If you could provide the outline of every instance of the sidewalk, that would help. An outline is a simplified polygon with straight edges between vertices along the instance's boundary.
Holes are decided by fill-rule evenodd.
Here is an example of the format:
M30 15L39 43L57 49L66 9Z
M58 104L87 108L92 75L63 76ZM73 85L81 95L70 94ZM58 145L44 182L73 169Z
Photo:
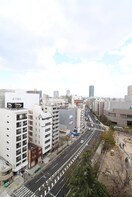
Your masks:
M14 177L14 181L6 188L3 186L0 187L0 197L6 197L10 196L13 192L15 190L21 186L24 182L24 178L19 175Z

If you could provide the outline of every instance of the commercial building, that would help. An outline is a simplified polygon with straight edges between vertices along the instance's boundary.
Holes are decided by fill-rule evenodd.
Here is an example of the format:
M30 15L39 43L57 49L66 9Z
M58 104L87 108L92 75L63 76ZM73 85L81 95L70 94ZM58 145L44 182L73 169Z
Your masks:
M35 90L37 89L33 90L30 90L26 91L27 93L34 94L38 94L39 96L39 104L41 102L42 98L42 91L40 90Z
M52 149L52 117L50 113L45 113L39 105L34 105L33 109L28 111L28 128L29 142L31 142L41 147L42 147L42 154L46 154L48 152Z
M8 104L7 108L1 108L0 111L1 118L0 119L0 139L2 139L0 145L0 156L1 156L12 165L12 168L14 173L18 173L25 168L28 163L27 156L27 146L28 142L27 125L27 113L28 113L27 109L23 109L21 105L23 104L21 103L8 103Z
M8 104L9 103L13 102L14 103L22 103L23 107L24 108L28 109L32 109L35 104L38 105L39 105L39 94L34 93L36 94L30 93L30 94L25 92L24 90L17 90L14 92L6 92L5 95L5 105L4 107L6 108Z
M76 108L65 108L63 109L59 109L60 124L60 129L69 129L67 130L73 131L76 126Z
M95 86L91 85L89 87L89 95L90 99L92 97L94 97L94 87Z
M51 114L52 116L52 149L54 149L58 147L59 143L59 107L56 105L48 104L50 105L43 105L43 107L42 107L44 112L47 113L47 112Z
M5 106L5 93L10 92L10 93L13 92L11 93L15 92L15 90L9 89L0 89L0 108L4 108Z
M119 101L115 100L117 101L109 100L111 101L105 101L104 106L104 114L108 119L112 121L113 124L120 126L132 126L132 102L128 102L124 100L125 101Z
M42 152L42 148L41 147L34 144L30 142L28 144L28 168L32 168L33 167L40 161L41 161Z

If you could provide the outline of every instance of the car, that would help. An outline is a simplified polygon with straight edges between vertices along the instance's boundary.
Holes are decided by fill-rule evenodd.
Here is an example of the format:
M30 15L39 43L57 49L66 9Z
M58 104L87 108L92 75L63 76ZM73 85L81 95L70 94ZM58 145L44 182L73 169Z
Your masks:
M84 141L85 140L81 140L80 143L82 144Z

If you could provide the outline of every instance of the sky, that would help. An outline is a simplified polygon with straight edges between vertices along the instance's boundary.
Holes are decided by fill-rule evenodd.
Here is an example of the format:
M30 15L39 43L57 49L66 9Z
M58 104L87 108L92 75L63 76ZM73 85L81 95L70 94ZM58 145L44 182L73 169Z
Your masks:
M23 89L29 90L34 89L42 90L46 94L53 95L53 91L58 90L61 95L66 95L66 90L70 90L72 94L87 96L89 95L89 85L94 85L95 91L95 96L100 97L110 97L123 98L127 93L127 86L132 84L132 14L131 10L132 6L132 1L130 0L63 0L0 0L0 88Z

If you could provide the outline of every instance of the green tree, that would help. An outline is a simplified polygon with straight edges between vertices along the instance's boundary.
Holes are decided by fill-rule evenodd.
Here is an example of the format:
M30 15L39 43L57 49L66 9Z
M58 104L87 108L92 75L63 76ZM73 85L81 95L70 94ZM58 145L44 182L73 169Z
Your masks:
M107 150L108 150L114 147L115 146L114 131L110 129L110 130L103 132L100 137L102 141L103 139L104 143L104 148L102 149Z
M108 197L108 193L104 185L97 180L97 173L91 165L90 156L89 152L85 152L82 158L82 160L80 164L77 168L73 173L72 177L70 180L69 192L67 196L68 197L73 197L71 196L80 197Z

